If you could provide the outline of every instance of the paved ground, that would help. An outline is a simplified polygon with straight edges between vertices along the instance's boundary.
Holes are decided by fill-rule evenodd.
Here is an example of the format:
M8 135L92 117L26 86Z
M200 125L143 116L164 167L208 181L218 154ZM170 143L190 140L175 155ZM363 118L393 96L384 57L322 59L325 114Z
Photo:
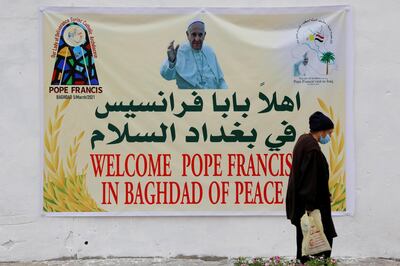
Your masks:
M148 266L222 266L233 266L233 260L226 258L203 257L201 258L119 258L97 259L62 260L57 260L34 262L0 262L0 266L6 265L15 266L93 266L97 265L102 266L112 265L125 266L131 265ZM400 265L400 259L374 258L336 258L338 261L338 265L358 265L362 266L366 265L389 266Z

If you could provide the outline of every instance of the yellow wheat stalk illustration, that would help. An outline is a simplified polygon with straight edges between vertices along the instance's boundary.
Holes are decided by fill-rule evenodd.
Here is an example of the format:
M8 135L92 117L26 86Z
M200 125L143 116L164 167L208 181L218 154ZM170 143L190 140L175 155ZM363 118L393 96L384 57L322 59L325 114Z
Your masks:
M68 150L66 157L66 166L64 166L64 162L60 156L59 136L61 132L64 116L64 112L70 103L69 98L62 103L56 106L53 118L49 118L44 136L45 151L44 158L45 162L44 173L44 185L43 189L44 203L43 209L47 212L88 212L105 211L98 207L97 204L88 192L86 184L87 164L78 175L76 160L81 141L84 135L84 131L75 136L73 141Z
M322 99L318 98L318 102L323 111L328 114L328 115L335 125L334 133L331 138L331 144L329 150L329 165L330 171L329 188L332 195L332 211L346 211L346 184L345 161L345 148L344 144L345 140L344 132L340 119L336 117L333 111L332 106L328 106Z

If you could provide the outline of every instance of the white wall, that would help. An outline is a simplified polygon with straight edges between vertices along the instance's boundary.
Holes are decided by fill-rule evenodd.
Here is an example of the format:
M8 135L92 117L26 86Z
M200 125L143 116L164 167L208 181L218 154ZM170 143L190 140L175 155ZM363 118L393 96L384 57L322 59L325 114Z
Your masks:
M36 260L74 256L80 257L95 256L144 256L211 255L232 257L242 255L248 256L295 255L295 229L284 217L182 217L50 218L41 216L41 185L42 171L40 163L41 97L39 82L39 6L61 5L66 6L183 6L281 6L297 6L349 4L353 6L355 43L355 90L354 94L356 165L356 198L355 215L351 217L338 217L334 219L339 236L334 241L333 256L374 257L400 257L400 172L397 167L400 162L398 136L400 132L399 114L400 110L400 75L399 22L400 0L314 1L308 0L256 1L143 1L76 1L70 0L58 1L0 0L0 85L2 96L0 100L0 178L0 261L21 260Z

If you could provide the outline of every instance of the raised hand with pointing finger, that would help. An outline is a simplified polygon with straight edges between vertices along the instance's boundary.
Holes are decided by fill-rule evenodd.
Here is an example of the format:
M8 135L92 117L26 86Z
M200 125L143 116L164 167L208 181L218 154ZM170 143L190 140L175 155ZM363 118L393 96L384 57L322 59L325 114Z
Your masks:
M168 47L167 52L167 54L169 62L174 63L175 63L176 59L177 52L179 48L179 43L175 48L174 45L174 40L173 40Z

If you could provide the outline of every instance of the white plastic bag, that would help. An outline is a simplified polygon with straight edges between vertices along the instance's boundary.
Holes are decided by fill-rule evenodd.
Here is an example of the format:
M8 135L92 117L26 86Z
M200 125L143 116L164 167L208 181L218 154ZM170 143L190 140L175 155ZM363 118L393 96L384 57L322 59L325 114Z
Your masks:
M331 247L324 233L323 227L321 219L321 215L320 210L317 209L312 211L308 216L306 212L301 219L301 227L303 235L302 248L302 256L310 255L314 255L326 251L331 250Z

